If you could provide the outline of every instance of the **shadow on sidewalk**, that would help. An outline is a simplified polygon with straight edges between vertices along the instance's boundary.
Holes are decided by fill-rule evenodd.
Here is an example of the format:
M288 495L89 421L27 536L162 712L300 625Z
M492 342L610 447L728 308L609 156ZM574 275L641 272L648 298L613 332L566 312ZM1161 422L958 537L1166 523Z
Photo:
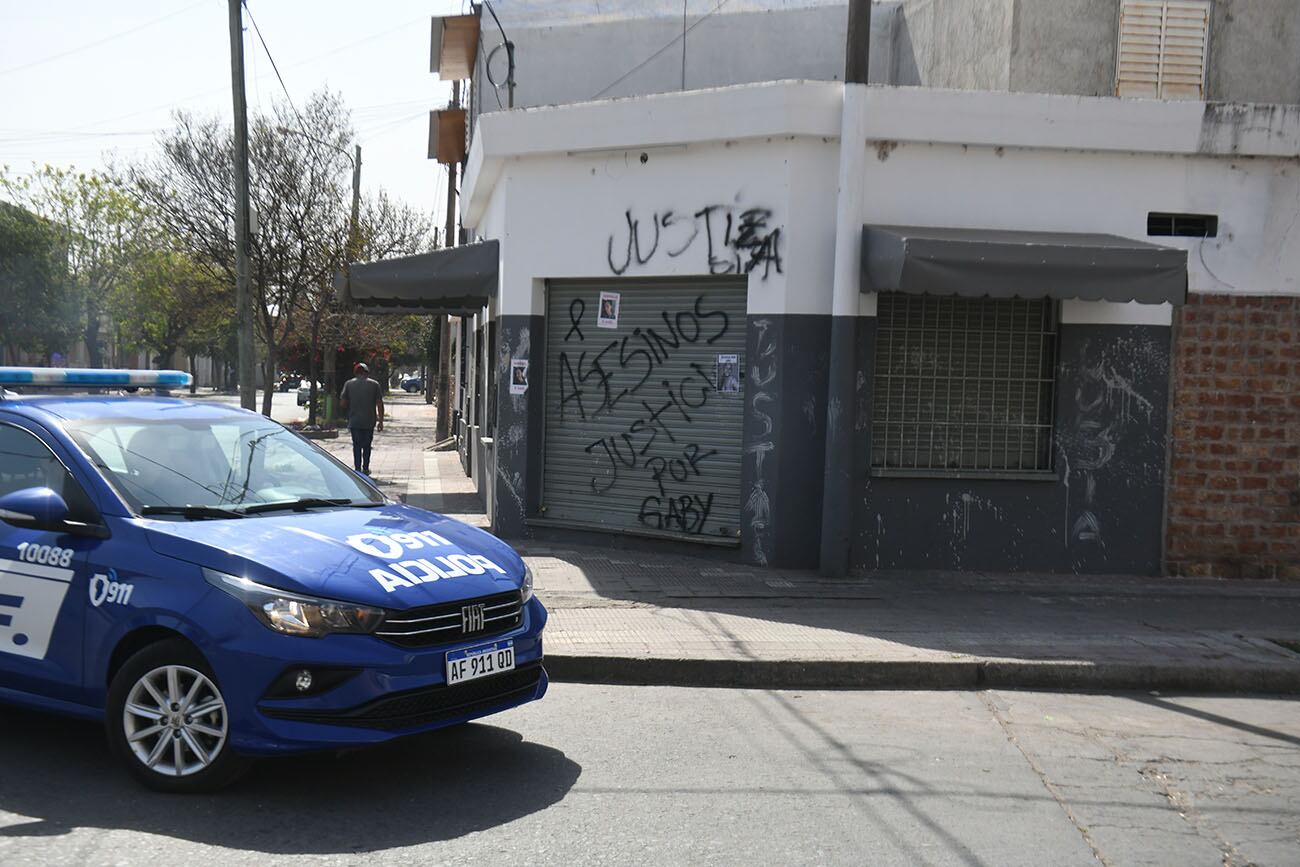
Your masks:
M1144 662L1193 649L1208 665L1240 662L1300 665L1300 655L1259 639L1300 637L1300 586L1261 582L1228 582L1199 579L1146 579L1122 576L993 575L977 573L879 573L865 577L829 579L812 572L761 568L673 554L526 541L514 543L532 566L540 595L551 609L625 607L628 603L751 619L753 624L718 616L705 624L720 642L744 652L747 636L771 623L803 626L955 654L1105 663L1130 660Z

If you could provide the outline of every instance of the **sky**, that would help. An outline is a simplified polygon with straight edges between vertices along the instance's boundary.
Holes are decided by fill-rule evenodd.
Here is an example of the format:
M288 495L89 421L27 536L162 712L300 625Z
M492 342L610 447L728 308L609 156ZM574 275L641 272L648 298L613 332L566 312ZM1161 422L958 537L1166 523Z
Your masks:
M12 173L31 172L33 163L85 169L105 167L109 158L122 161L143 157L156 147L157 133L171 126L170 113L178 109L231 121L232 115L228 0L37 0L0 0L0 162ZM460 13L464 0L248 0L244 20L246 91L250 115L286 95L249 20L256 21L292 100L300 106L322 87L339 93L351 111L358 142L362 147L362 187L368 194L382 189L437 219L445 205L446 170L427 156L428 111L446 105L451 89L429 71L430 16Z

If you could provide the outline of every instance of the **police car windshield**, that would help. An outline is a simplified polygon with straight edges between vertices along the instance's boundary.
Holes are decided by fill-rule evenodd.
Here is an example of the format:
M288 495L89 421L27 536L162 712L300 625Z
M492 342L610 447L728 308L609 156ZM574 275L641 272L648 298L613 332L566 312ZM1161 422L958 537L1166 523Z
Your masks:
M138 511L156 514L174 513L186 518L217 517L219 509L238 511L254 505L253 514L274 510L273 504L379 505L383 498L314 445L278 425L261 420L234 416L215 420L168 420L114 418L83 420L68 423L65 428L114 488ZM183 507L211 507L207 512Z

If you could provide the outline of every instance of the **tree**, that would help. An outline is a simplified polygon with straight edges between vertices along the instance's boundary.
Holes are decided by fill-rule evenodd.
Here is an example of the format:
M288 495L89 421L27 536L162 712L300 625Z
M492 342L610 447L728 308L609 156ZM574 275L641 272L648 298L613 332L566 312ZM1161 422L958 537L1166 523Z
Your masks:
M350 238L351 226L343 227L342 244L336 248L343 254L354 245L356 261L370 261L425 252L432 248L430 219L404 204L393 201L382 191L375 197L366 199L360 209L356 238ZM337 309L332 277L335 271L344 269L348 264L346 256L341 256L334 264L330 278L302 295L302 309L309 338L306 355L310 380L309 425L317 424L317 386L323 366L325 384L332 391L337 391L335 380L335 346L342 344L355 345L362 329L359 323L371 317L343 313Z
M0 346L8 347L11 363L18 364L17 351L37 352L47 358L55 351L67 351L79 331L78 300L68 281L64 254L55 231L46 221L25 209L6 202L0 202Z
M129 273L120 281L109 299L109 308L129 345L150 351L155 368L166 366L180 348L197 350L186 354L192 356L219 337L209 332L215 327L219 329L229 318L222 315L222 308L230 307L229 292L211 273L185 254L161 246L138 256Z
M346 159L341 149L353 138L347 114L338 96L323 92L312 97L300 115L289 104L277 104L269 116L255 116L250 123L250 197L258 228L250 243L250 285L254 295L256 330L265 348L263 413L269 416L280 348L292 337L304 294L327 284L341 258L340 229L347 221ZM166 230L193 258L233 285L235 276L233 144L231 128L216 118L203 120L178 112L174 129L162 137L162 155L130 170L132 184ZM310 131L311 138L282 134L281 128L301 126Z
M67 281L82 303L81 325L91 367L102 367L103 357L100 336L107 298L137 252L136 236L144 216L136 202L116 179L99 173L59 169L47 165L26 176L0 175L0 185L13 199L45 220L65 255Z

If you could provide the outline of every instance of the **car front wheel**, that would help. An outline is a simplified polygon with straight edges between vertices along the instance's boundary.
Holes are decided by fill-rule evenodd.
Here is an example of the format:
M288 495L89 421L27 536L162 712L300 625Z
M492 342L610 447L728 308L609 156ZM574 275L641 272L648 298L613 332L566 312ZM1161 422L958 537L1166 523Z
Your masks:
M233 752L229 742L229 712L223 695L202 655L185 641L173 640L151 645L132 655L116 674L110 686L106 712L108 735L112 748L136 779L152 789L180 793L212 791L233 782L247 769L247 761Z

